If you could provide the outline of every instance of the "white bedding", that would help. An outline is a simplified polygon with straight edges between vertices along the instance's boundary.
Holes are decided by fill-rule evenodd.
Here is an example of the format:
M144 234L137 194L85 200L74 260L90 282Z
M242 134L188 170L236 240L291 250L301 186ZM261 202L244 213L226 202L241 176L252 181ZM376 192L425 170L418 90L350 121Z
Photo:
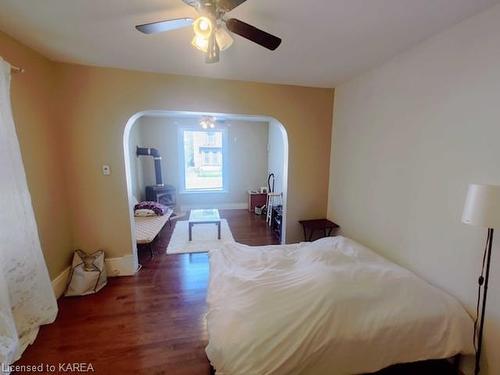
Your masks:
M312 243L278 246L253 247L237 244L228 244L225 249L210 252L210 280L207 298L208 306L207 318L209 341L206 352L218 375L286 374L339 375L373 372L393 364L450 357L458 353L473 354L472 339L473 321L457 300L406 270L388 261L366 248L345 237L329 237Z

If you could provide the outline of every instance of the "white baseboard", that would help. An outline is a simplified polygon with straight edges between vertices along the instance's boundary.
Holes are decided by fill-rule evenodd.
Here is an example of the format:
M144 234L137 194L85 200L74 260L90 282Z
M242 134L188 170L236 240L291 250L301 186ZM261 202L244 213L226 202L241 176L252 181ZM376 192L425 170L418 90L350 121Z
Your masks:
M137 257L134 255L127 255L127 256L112 258L106 258L105 263L106 261L106 272L109 277L122 276L130 276L135 274L138 270Z
M123 257L107 258L105 260L106 270L108 277L126 276L130 276L135 274L138 270L137 260L136 262L137 257L133 255L128 255ZM70 273L71 267L67 267L64 271L59 274L52 282L52 286L56 299L60 297L64 294Z
M242 203L233 203L211 204L198 204L182 205L181 207L181 211L186 211L192 209L206 209L210 208L221 209L247 209L248 207L248 203L244 202Z
M72 267L67 267L64 271L59 274L53 281L52 279L52 286L56 299L62 296L66 288L67 282L71 268Z

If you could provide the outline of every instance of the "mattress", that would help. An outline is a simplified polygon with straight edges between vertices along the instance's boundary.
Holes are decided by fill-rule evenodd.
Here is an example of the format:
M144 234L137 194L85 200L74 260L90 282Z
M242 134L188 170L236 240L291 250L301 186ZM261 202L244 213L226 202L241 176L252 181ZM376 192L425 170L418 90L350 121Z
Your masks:
M152 242L171 216L172 212L166 214L161 216L139 217L135 217L136 236L136 240L137 244L148 244Z
M210 279L207 297L208 311L206 316L209 338L206 353L218 375L313 374L345 375L375 372L393 364L451 357L459 353L472 354L473 321L458 301L453 297L426 282L411 272L392 263L352 240L341 236L322 239L312 243L258 247L250 247L238 244L227 244L224 249L210 252Z

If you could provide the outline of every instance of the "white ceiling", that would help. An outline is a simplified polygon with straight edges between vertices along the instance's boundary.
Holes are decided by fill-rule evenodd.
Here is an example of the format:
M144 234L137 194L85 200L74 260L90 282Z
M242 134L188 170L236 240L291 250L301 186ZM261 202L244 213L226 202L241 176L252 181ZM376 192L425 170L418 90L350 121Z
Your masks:
M196 15L195 11L180 0L0 0L0 29L57 61L149 71L252 81L294 84L309 86L331 87L394 56L399 52L471 15L475 14L500 1L495 0L249 0L228 14L282 37L283 43L277 51L271 52L237 36L232 47L221 54L221 63L206 65L201 53L190 46L193 31L189 28L151 36L141 34L134 29L134 25L159 20Z

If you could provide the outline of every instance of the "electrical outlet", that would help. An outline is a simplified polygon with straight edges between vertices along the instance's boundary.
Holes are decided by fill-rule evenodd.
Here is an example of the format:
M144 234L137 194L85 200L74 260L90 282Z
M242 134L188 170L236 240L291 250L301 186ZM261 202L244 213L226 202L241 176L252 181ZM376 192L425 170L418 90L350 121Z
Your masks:
M102 171L103 175L107 176L111 174L111 170L109 165L103 165L102 167Z

